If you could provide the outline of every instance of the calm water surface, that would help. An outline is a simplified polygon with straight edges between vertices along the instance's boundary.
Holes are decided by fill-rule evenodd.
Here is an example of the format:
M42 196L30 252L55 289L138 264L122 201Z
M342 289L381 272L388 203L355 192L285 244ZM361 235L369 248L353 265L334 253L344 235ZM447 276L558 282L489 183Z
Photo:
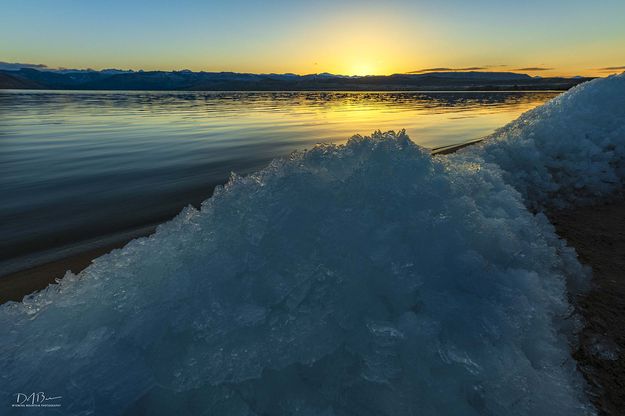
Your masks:
M440 93L301 92L275 93L23 91L0 91L0 274L76 250L118 239L170 218L186 205L197 204L210 195L214 186L225 181L231 171L244 174L263 167L273 158L323 142L343 143L353 134L368 134L375 130L406 130L414 142L427 147L445 146L482 137L528 110L555 96L554 92Z

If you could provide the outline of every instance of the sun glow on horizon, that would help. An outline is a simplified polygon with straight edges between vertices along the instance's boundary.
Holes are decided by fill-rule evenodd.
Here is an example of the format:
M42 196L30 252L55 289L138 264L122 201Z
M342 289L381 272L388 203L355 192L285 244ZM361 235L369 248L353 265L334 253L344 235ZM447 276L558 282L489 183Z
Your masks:
M365 62L360 62L353 65L347 75L363 76L368 75L378 75L375 66L369 63Z
M347 0L339 3L323 0L316 3L289 2L284 5L246 0L219 2L185 0L185 8L164 0L154 0L148 14L139 1L111 0L107 2L75 2L71 0L39 0L35 14L27 2L18 2L5 10L0 27L0 61L47 65L52 68L100 69L111 68L156 71L189 69L195 71L220 72L313 74L326 72L341 75L386 75L416 72L429 68L459 69L474 68L478 70L526 73L533 76L604 76L625 70L625 27L621 22L625 4L622 0L606 0L601 8L573 7L570 0L555 0L544 5L538 18L531 2L496 2L498 7L470 7L460 0L446 0L438 2L416 2L408 0L391 0L384 2ZM207 16L215 16L210 25L206 24ZM40 33L46 33L45 43Z

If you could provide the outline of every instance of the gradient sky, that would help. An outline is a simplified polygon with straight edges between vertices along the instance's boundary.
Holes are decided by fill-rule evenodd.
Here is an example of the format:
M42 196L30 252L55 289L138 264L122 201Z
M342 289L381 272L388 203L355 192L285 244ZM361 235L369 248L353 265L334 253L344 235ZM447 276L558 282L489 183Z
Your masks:
M41 64L51 67L144 69L295 73L329 72L352 75L401 73L432 68L477 68L523 72L535 75L604 75L625 70L625 0L596 0L592 2L577 0L437 0L342 1L318 0L309 2L256 0L206 1L194 0L148 1L118 0L1 0L0 27L0 61Z

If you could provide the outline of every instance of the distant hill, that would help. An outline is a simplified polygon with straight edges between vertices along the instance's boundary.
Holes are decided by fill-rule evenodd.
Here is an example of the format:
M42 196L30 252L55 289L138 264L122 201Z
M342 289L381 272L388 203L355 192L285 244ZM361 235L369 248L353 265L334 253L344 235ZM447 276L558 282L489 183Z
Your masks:
M427 91L452 90L456 91L487 90L542 90L546 89L565 90L590 78L540 78L518 73L504 72L435 72L420 74L397 74L386 76L347 76L324 73L307 75L283 74L257 74L226 72L158 71L139 71L135 72L114 70L94 71L85 70L75 71L42 71L30 68L22 68L18 70L0 70L0 88L27 88L89 90L183 90L232 91L273 91L324 90L369 91L381 90L390 91Z
M21 78L13 76L4 72L0 72L0 89L36 89L43 88L39 84L31 80Z

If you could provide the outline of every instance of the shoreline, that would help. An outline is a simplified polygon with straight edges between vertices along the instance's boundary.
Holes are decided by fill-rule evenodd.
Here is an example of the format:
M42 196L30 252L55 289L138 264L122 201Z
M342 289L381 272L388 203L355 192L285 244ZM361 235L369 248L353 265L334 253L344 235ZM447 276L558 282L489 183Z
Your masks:
M583 318L584 326L578 334L578 343L574 346L572 354L589 387L588 396L601 415L621 416L625 406L625 326L625 195L622 193L587 206L577 207L547 213L548 218L554 226L559 237L566 240L567 244L575 249L580 262L592 268L591 288L574 299L574 307Z
M94 259L109 252L114 249L121 248L133 239L150 235L154 232L155 227L142 228L142 232L129 231L132 237L121 238L117 241L97 246L86 243L80 245L88 245L88 249L78 250L72 253L53 260L47 261L6 273L0 277L0 305L9 301L21 301L24 297L44 289L50 284L63 277L68 270L76 274L88 267ZM430 148L432 155L446 155L484 140L480 138L457 144Z
M108 253L113 250L125 246L131 239L88 250L56 260L48 262L11 273L4 276L0 277L0 305L9 301L13 301L20 302L27 296L44 289L49 285L55 283L57 279L63 278L66 272L70 271L76 274L83 270L91 264L94 259Z

